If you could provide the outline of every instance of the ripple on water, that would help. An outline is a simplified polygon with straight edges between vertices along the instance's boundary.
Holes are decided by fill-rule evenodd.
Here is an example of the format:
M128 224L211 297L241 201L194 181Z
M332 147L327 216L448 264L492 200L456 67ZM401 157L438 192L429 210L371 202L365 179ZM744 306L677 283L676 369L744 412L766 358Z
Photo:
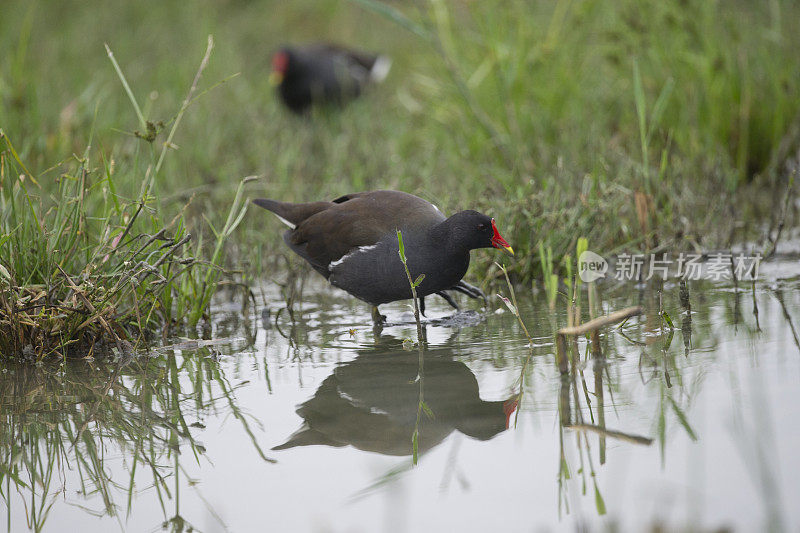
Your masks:
M82 361L36 368L3 363L0 373L1 430L0 476L12 531L44 523L50 528L106 531L121 522L131 531L192 526L204 530L262 530L266 522L276 530L309 531L331 529L418 531L435 527L479 532L502 525L509 530L591 528L630 531L653 527L755 530L800 528L799 498L800 386L800 285L795 264L766 267L768 282L737 286L689 282L691 313L683 312L678 285L597 286L596 314L641 304L645 314L600 334L601 359L593 357L587 338L577 339L578 360L573 372L560 377L554 357L554 330L566 324L566 308L550 311L541 298L518 294L520 311L534 342L530 346L512 313L494 313L503 303L491 300L487 309L469 300L457 314L443 302L430 298L424 325L427 347L420 372L415 323L405 302L380 307L390 322L382 328L372 328L369 307L311 282L291 317L278 290L267 285L260 309L243 316L239 301L218 306L208 339L174 339L148 356L125 364ZM582 293L581 320L591 318L586 295ZM662 305L674 323L672 331L659 313ZM32 514L44 501L50 512ZM420 463L412 467L415 440Z

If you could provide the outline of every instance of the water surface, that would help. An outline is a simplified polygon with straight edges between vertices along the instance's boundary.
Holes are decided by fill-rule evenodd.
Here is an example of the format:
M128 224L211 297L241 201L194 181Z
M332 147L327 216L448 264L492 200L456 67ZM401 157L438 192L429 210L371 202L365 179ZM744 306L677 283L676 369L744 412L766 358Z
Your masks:
M0 370L0 489L6 526L9 531L158 531L383 531L464 530L550 531L575 529L636 531L645 528L797 531L800 526L800 456L796 450L800 439L800 277L796 262L767 266L759 283L719 284L689 281L682 299L680 284L599 286L593 310L582 294L581 319L640 304L645 314L600 334L601 357L593 356L586 339L577 339L578 363L562 378L555 363L553 332L566 324L565 309L550 310L542 296L518 293L521 312L535 343L530 347L515 318L494 298L485 311L471 301L454 321L445 303L428 298L427 348L420 380L418 353L409 340L417 337L407 306L398 303L381 309L395 325L372 330L368 307L312 282L290 316L273 287L265 286L266 305L243 314L237 301L218 305L213 324L195 341L176 339L140 360L112 362L90 361L35 367L2 363ZM663 307L674 323L672 331L658 311ZM420 410L420 385L427 408ZM413 465L415 431L418 463Z

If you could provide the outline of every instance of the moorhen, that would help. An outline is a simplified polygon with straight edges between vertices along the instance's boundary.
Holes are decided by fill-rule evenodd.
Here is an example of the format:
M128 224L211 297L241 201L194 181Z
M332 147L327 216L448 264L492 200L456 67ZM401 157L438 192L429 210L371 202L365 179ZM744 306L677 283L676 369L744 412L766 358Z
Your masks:
M416 426L419 395L419 360L417 354L398 349L386 352L364 352L354 360L340 365L322 382L312 398L299 405L296 412L303 420L301 427L285 442L271 449L282 450L300 446L319 445L341 447L349 445L361 450L396 456L413 454L411 434L419 429L418 453L424 453L439 444L455 431L477 440L486 441L508 429L518 405L518 395L513 395L505 401L487 401L481 398L477 379L468 366L455 358L455 353L448 349L433 349L426 354L424 373L425 402L434 416L422 416Z
M282 101L292 111L299 114L309 109L312 104L321 103L333 103L342 104L360 95L363 88L369 83L382 81L388 73L391 63L387 56L364 53L329 44L316 44L303 47L282 47L272 56L272 72L270 76L270 83L277 88Z
M378 190L345 195L333 200L307 203L291 203L265 199L254 199L255 204L272 212L290 228L284 235L284 240L292 250L303 258L333 285L372 305L373 320L378 323L385 319L378 311L377 305L412 298L408 280L398 253L397 229L402 232L407 262L412 278L416 280L420 274L426 275L416 290L424 313L424 296L438 294L457 309L457 305L445 291L454 290L475 298L486 298L480 290L461 280L469 267L471 249L495 247L513 255L513 250L497 230L494 219L476 211L466 210L447 217L434 205L416 196L400 191Z

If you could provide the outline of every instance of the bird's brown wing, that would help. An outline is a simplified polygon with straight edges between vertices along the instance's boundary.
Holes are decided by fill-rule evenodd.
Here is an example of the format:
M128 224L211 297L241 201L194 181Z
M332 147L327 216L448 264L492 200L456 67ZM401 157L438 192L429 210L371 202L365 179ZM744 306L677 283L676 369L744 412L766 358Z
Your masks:
M340 204L353 199L361 197L365 195L370 194L370 192L360 192L358 193L352 193L344 195L332 200L333 203Z
M393 191L374 191L365 193L357 193L337 198L332 206L313 215L302 222L291 234L288 241L292 247L319 271L326 270L331 262L336 261L349 252L359 247L373 245L386 236L393 235L396 229L413 231L426 228L445 220L444 216L428 202L410 194Z

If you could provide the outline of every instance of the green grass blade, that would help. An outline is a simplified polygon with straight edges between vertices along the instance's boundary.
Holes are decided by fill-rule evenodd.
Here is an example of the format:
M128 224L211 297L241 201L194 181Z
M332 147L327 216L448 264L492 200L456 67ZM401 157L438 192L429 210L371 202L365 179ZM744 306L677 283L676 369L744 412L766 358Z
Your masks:
M126 78L123 73L111 49L107 43L104 44L107 54L121 82L130 101L133 106L141 127L145 130L147 127L146 120Z

